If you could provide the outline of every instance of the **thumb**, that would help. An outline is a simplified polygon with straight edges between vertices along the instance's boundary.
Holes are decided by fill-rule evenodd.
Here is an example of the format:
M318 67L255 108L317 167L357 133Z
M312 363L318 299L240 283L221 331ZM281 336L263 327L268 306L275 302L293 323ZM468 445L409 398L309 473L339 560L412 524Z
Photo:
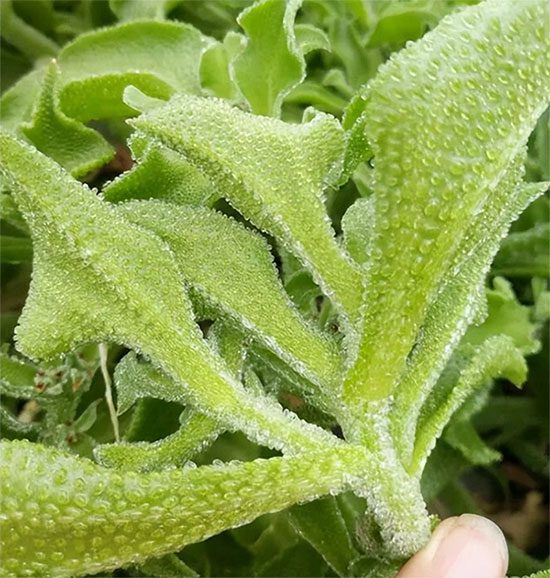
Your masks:
M469 514L465 514L461 516L446 519L436 529L429 543L407 562L396 578L505 578L508 563L508 553L505 539L500 529L492 521L480 516Z

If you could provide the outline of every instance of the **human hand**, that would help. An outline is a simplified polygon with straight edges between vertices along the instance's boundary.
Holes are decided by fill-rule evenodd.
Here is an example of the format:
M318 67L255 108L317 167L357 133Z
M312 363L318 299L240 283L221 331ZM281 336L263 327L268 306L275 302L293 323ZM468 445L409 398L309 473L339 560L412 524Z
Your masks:
M489 520L480 516L469 514L465 514L459 517L454 517L444 520L436 529L429 543L404 565L396 578L505 578L508 564L508 553L505 539L501 531L496 524Z

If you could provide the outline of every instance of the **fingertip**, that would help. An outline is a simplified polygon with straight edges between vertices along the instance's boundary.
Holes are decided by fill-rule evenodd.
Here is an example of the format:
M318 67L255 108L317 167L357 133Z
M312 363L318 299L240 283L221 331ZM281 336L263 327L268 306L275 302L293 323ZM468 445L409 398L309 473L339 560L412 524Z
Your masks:
M398 578L501 578L505 576L508 564L508 553L504 537L498 526L491 521L483 517L471 514L465 514L459 517L448 518L438 526L429 543L410 560L399 572Z

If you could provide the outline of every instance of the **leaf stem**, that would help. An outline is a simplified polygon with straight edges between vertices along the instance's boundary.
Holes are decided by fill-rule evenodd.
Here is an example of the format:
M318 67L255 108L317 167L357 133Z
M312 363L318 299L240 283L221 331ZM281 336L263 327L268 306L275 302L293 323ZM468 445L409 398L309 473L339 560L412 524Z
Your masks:
M115 407L112 394L112 381L107 366L108 346L104 343L100 343L98 346L101 372L105 383L105 397L108 408L116 442L120 442L120 437L119 426L116 408Z

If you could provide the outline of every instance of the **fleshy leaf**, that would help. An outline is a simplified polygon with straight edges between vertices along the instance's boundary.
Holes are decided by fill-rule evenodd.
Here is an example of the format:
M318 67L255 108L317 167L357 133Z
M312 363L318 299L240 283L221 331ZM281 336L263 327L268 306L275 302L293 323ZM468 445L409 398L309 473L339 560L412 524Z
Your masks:
M290 0L283 2L279 0L259 0L240 14L237 20L246 33L248 42L245 48L233 63L234 74L241 91L248 101L252 111L256 114L271 116L279 116L283 98L293 87L303 80L305 73L305 61L298 45L294 31L294 20L302 0Z
M13 191L14 197L30 226L34 244L34 270L30 292L16 333L19 350L35 357L50 357L70 350L80 343L88 341L116 341L143 352L156 361L180 386L197 409L219 419L231 429L240 429L257 441L291 450L302 446L315 447L318 442L337 443L336 438L315 427L285 415L279 405L264 397L258 398L250 395L228 373L227 367L205 342L194 319L172 256L158 238L126 221L110 206L40 153L7 135L1 135L2 170ZM158 283L158 269L163 270L163 283Z
M168 554L160 558L153 558L140 565L139 569L142 574L154 578L181 578L185 577L198 578L199 575L193 569L188 566L175 554ZM149 3L150 3L150 0L145 0Z
M160 19L164 18L168 11L183 0L109 0L109 6L111 9L121 21L126 21L140 19L155 18Z
M163 147L157 146L148 148L133 169L124 173L106 186L102 192L105 199L111 202L119 202L134 199L147 199L156 198L184 205L203 205L213 194L212 187L208 180L192 165L179 155Z
M159 473L139 474L131 472L120 473L98 466L87 460L36 444L2 441L0 445L1 474L2 532L3 568L9 574L23 572L53 573L60 577L102 572L130 563L140 563L148 558L181 549L184 545L202 540L225 529L246 523L265 513L281 510L297 502L309 501L332 491L339 492L345 489L350 475L371 475L369 461L361 461L361 450L314 452L294 458L277 458L220 466L206 466L196 469L170 470ZM33 508L33 523L21 520L18 532L9 531L13 520L28 508L30 503Z
M357 356L345 383L345 395L350 403L389 395L401 373L432 300L473 220L483 210L510 165L522 150L538 118L545 108L550 90L550 42L545 27L547 5L542 0L529 0L522 2L490 0L446 17L435 30L390 59L368 86L365 95L365 129L375 157L375 215L367 279L366 312L363 323L364 332Z
M337 244L323 205L322 194L323 186L335 179L343 147L342 131L337 121L329 116L320 114L307 124L293 125L244 113L219 100L198 98L190 96L176 96L165 106L147 113L132 121L139 134L160 141L163 145L180 153L203 170L213 184L244 216L260 228L276 235L301 259L317 281L350 318L357 318L363 289L361 275Z
M200 67L201 86L213 96L232 100L237 100L241 97L232 73L231 64L236 57L241 53L246 44L244 36L232 31L228 31L222 43L217 43L209 47L203 54Z
M242 380L247 352L248 341L245 334L239 329L218 319L209 329L208 334L208 340L212 347L225 361L232 373L237 379Z
M415 40L421 37L428 26L432 26L436 23L437 19L432 11L418 7L408 5L406 4L392 3L387 5L379 17L368 39L368 46L375 46L387 44L403 44L409 40Z
M503 242L493 264L492 270L496 274L511 277L530 277L537 276L550 277L550 257L547 250L550 245L550 223L540 223L530 229L511 233Z
M368 250L374 216L374 208L373 197L357 199L347 210L342 220L342 227L344 235L345 244L348 252L358 264L364 264L368 262Z
M57 162L70 172L76 177L82 176L106 164L114 156L114 151L98 132L64 115L59 108L59 87L58 83L59 73L56 63L52 62L48 68L42 84L42 89L34 108L31 121L21 126L22 132L32 143L39 150Z
M263 238L222 214L207 209L179 207L158 202L135 202L121 205L120 209L130 221L150 229L168 244L176 257L179 268L187 282L205 297L249 331L263 344L288 363L298 372L321 388L326 387L334 391L339 379L341 364L336 345L303 321L292 305L279 280L268 245Z
M30 398L35 396L37 392L34 380L37 369L34 365L0 351L0 394L20 398Z
M4 221L22 233L27 236L29 232L26 224L23 218L11 196L6 193L0 193L0 219Z
M207 416L192 412L188 412L181 428L173 434L159 441L150 443L145 442L129 443L125 442L97 447L93 453L97 461L103 465L126 471L154 471L181 465L203 450L213 442L220 433L220 428L216 422Z
M187 408L180 416L181 426L178 431L156 442L121 443L99 446L94 451L94 455L100 463L107 466L130 471L152 471L180 465L206 449L224 431L215 420ZM167 401L186 402L177 385L150 364L139 362L134 353L130 351L115 368L115 379L119 403L119 413L125 412L137 399L149 396ZM214 350L222 356L234 376L240 381L245 357L243 334L218 321L209 329L208 338Z
M341 182L345 182L354 172L362 162L366 162L373 157L373 152L369 143L365 130L367 119L367 114L365 111L365 95L359 94L354 97L346 108L342 124L346 132L346 149L345 153L343 174L341 178Z
M468 359L457 368L458 378L455 384L453 377L443 376L448 384L437 384L432 394L423 406L418 425L413 455L410 470L413 475L421 473L423 466L437 439L452 416L476 390L485 386L492 378L505 377L518 386L525 381L527 374L527 366L521 353L515 346L511 338L504 336L498 336L489 339Z
M44 56L53 56L58 52L59 48L54 41L35 28L32 27L19 17L14 10L12 0L3 0L0 5L0 34L3 40L14 46L30 59L34 60Z
M446 442L452 447L461 453L472 465L488 465L497 461L502 457L500 453L489 446L484 442L470 422L463 420L455 422L451 422L444 432L443 436Z
M185 391L176 383L151 364L137 358L135 352L130 352L117 364L114 374L115 385L117 392L117 407L119 416L124 413L139 399L148 397L181 403L183 406L186 402Z
M82 121L93 119L133 115L135 111L123 103L122 96L125 86L132 84L150 96L166 99L175 92L200 93L199 70L200 57L211 41L190 25L164 21L135 21L108 28L94 31L80 36L72 43L64 47L58 58L61 74L60 106L67 115ZM90 93L94 93L94 98L89 98Z
M305 505L293 507L289 512L292 524L301 536L312 545L340 576L348 576L352 561L360 555L353 545L345 523L335 497L328 497Z
M296 40L303 55L315 50L321 50L330 51L330 40L323 30L310 24L296 24L294 29Z
M478 346L491 336L498 335L507 335L512 338L516 347L525 355L534 354L540 350L540 342L536 337L538 326L532 321L530 308L519 303L509 282L502 278L494 278L493 283L494 288L486 291L488 306L487 317L481 325L470 327L464 337L463 342Z
M42 81L47 69L43 67L33 70L19 79L18 82L3 94L0 100L0 124L4 130L12 132L17 132L21 123L30 120L35 101L40 92Z
M416 420L422 404L431 390L453 351L471 323L483 307L485 298L483 286L484 278L501 240L510 224L544 189L538 184L523 184L510 193L512 185L518 178L513 169L504 184L494 193L491 201L483 212L470 225L468 233L459 250L453 268L453 276L448 279L428 311L420 337L412 353L406 370L402 376L395 393L395 406L392 416L392 428L397 447L405 461L412 450L412 440L408 434Z

